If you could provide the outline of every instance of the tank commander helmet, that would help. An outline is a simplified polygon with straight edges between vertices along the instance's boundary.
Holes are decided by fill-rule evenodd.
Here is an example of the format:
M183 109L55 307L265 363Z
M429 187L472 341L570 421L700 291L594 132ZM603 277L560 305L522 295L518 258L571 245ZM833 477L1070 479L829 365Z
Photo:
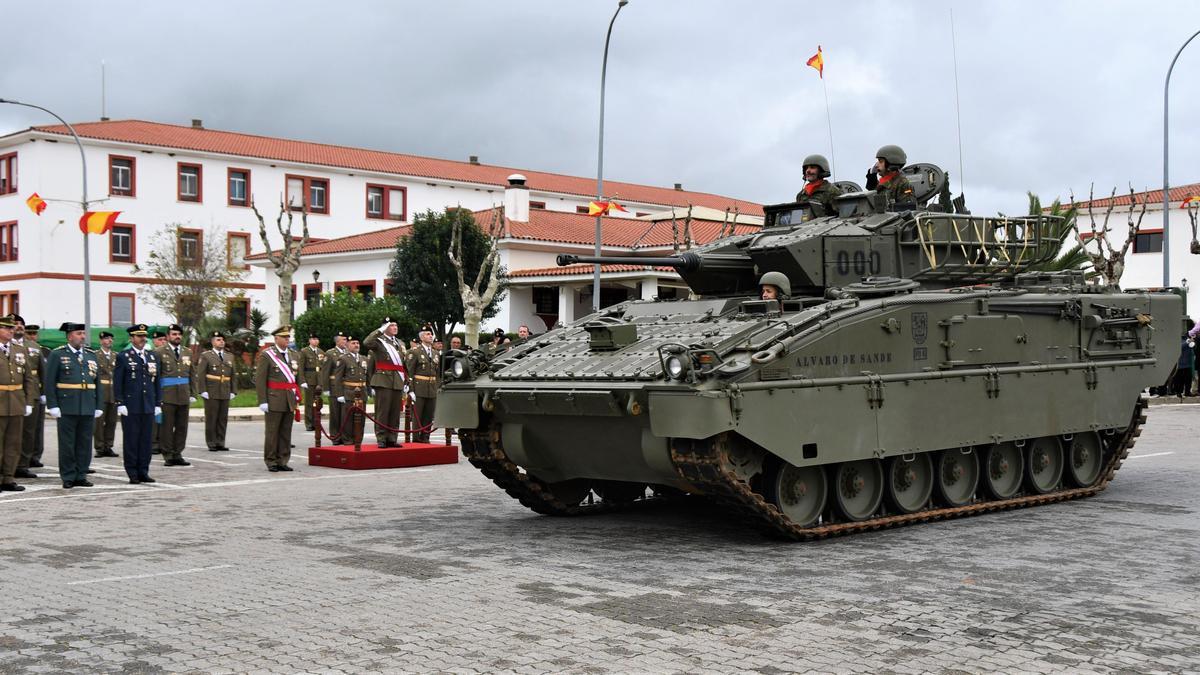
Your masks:
M778 271L771 271L762 275L759 282L760 291L764 286L772 286L776 289L777 297L774 299L781 300L789 297L791 293L790 281L786 275Z
M876 154L876 159L882 159L886 164L889 170L897 170L902 169L907 162L907 156L904 150L900 146L888 144L879 148Z
M819 178L826 178L831 176L829 161L823 155L817 154L813 154L808 156L803 160L802 169L807 169L808 166L816 166L819 170Z

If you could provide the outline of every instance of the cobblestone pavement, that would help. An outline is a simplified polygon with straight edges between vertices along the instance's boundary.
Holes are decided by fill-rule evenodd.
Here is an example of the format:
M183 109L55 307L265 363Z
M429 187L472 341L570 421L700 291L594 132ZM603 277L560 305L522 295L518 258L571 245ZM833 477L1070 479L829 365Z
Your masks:
M894 530L814 544L790 544L766 539L709 506L675 504L582 519L543 518L523 509L466 464L405 470L353 472L299 465L295 474L268 474L260 460L258 424L232 424L230 454L197 449L203 427L190 427L192 467L165 469L155 457L155 486L128 486L116 460L96 460L98 488L63 491L47 468L40 489L0 496L3 609L0 613L0 669L7 672L346 671L695 672L700 671L979 672L1200 671L1200 586L1197 406L1156 405L1134 454L1105 493L1090 500Z

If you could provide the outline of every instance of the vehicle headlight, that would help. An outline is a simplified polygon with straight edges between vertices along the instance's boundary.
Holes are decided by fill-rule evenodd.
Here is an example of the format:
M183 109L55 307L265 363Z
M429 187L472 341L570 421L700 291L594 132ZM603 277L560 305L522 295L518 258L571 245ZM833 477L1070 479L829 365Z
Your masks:
M462 358L454 359L451 365L451 372L455 379L463 379L467 373L467 368Z
M681 379L686 371L685 363L680 355L672 355L665 360L665 364L668 376L673 379Z

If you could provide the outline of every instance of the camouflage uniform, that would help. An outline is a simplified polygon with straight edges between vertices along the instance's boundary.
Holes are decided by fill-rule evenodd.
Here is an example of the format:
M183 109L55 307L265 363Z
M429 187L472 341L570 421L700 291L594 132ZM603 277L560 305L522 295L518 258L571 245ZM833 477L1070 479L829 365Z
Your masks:
M822 179L811 183L807 183L796 196L796 202L806 201L819 204L825 209L824 215L835 215L837 211L834 205L834 198L840 195L842 191L826 180Z

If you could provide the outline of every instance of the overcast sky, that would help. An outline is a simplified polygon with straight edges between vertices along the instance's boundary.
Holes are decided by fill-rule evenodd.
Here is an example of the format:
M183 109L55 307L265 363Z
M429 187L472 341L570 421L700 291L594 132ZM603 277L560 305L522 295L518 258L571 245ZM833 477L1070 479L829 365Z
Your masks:
M714 192L764 203L788 201L801 184L800 160L812 151L831 155L822 80L804 62L822 44L833 131L835 178L861 181L878 145L900 143L913 161L930 161L959 174L950 15L956 28L964 182L968 204L974 212L1024 212L1026 190L1044 197L1085 196L1092 180L1100 192L1161 187L1163 80L1174 51L1200 26L1200 1L1110 2L897 0L832 2L701 0L632 0L616 20L608 69L605 178ZM39 103L76 122L100 118L100 60L107 62L107 116L183 124L200 117L206 127L455 159L478 155L484 163L595 176L600 66L605 32L617 0L459 1L242 1L166 2L0 0L6 59L0 71L0 97ZM1200 182L1200 38L1181 56L1172 80L1171 184ZM0 133L49 122L34 111L0 104Z

